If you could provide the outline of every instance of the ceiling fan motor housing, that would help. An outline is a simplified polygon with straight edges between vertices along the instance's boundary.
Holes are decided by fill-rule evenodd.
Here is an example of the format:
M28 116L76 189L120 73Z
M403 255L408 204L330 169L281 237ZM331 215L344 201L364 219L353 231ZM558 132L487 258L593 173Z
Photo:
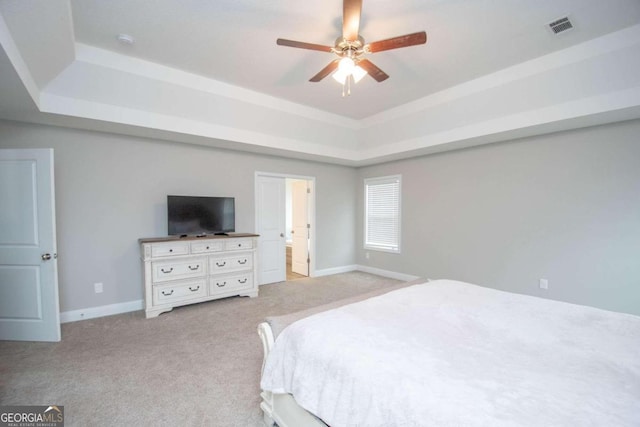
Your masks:
M360 36L358 36L358 39L351 41L347 40L343 37L338 37L335 42L335 47L332 49L334 53L341 57L347 57L351 58L355 60L365 53L365 43L364 39Z

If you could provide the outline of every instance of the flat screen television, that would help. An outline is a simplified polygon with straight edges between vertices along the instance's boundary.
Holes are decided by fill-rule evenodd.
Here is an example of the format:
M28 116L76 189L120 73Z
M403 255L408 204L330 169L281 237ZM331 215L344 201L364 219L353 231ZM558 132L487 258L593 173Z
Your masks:
M232 197L207 197L168 195L167 198L168 220L168 235L190 235L221 234L235 231L235 199Z

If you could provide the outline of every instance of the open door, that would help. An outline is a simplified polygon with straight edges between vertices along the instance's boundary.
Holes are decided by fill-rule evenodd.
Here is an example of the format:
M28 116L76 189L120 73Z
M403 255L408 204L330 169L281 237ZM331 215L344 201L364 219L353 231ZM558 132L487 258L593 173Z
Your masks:
M53 149L32 149L16 150L2 149L0 153L0 245L0 340L46 341L61 341L59 309L55 220Z
M286 224L285 211L285 177L256 175L256 233L260 235L258 242L259 265L258 274L259 285L284 281L286 280L286 249L285 228Z
M291 264L292 272L305 276L309 276L309 238L310 226L308 206L309 206L309 185L307 181L303 180L297 180L292 183L292 237Z

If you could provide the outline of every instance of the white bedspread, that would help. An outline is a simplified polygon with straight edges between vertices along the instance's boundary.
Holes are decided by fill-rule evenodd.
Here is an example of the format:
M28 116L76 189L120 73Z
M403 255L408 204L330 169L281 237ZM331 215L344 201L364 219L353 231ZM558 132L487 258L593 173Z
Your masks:
M438 280L427 284L417 285L309 317L293 323L279 335L265 365L261 388L276 393L291 393L299 404L333 427L348 426L372 427L379 426L640 426L640 317L499 291L454 281Z

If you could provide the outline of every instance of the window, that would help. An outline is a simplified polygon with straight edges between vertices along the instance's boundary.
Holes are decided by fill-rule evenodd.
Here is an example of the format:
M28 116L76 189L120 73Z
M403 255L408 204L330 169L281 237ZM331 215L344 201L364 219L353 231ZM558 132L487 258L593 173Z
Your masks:
M400 249L400 209L401 175L365 179L365 218L364 245L365 249L369 249L399 253Z

